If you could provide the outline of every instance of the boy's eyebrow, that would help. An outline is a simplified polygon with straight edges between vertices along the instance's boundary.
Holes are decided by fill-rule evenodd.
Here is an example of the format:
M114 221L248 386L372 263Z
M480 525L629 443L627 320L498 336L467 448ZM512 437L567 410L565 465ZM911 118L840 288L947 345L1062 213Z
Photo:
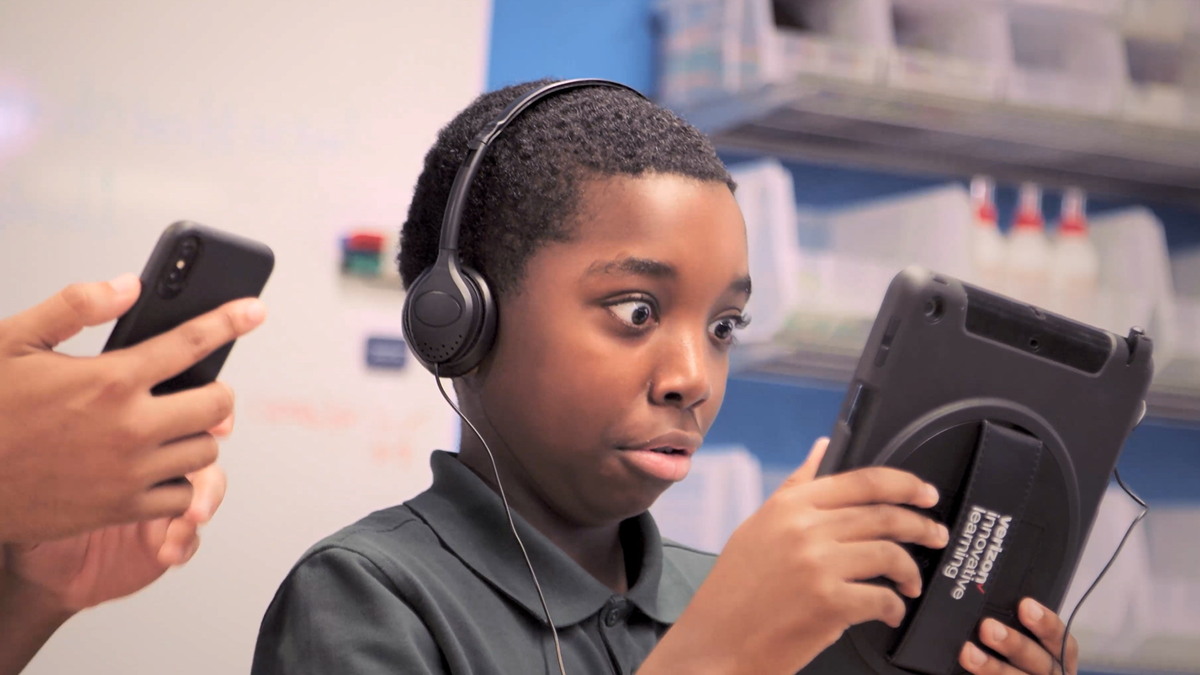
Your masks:
M586 272L587 276L599 274L624 274L650 277L661 279L669 279L677 276L677 271L675 267L667 263L651 259L632 257L626 257L620 259L608 261L598 261L592 264Z
M627 257L609 261L598 261L589 266L585 276L601 274L622 274L642 276L660 279L673 279L678 275L675 267L669 264L658 260L633 257ZM751 276L747 275L733 281L728 287L729 292L750 297L752 288Z

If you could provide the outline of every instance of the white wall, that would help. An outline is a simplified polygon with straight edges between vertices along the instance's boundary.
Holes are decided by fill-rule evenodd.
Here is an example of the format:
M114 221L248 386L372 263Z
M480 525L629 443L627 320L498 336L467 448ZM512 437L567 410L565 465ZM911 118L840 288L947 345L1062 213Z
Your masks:
M133 598L95 609L71 620L37 657L27 673L234 673L247 671L259 620L278 583L301 552L321 537L373 510L402 501L428 484L428 451L454 443L453 421L425 372L415 367L393 376L369 375L361 366L364 328L382 323L399 331L400 292L342 284L337 275L336 236L356 223L399 227L422 159L438 128L483 88L490 7L488 0L293 2L270 0L188 2L43 0L0 4L0 316L31 305L70 281L107 279L126 271L139 272L161 228L183 217L264 240L277 252L277 269L264 295L270 312L266 326L238 344L222 375L238 392L238 427L221 452L229 477L229 494L194 561ZM72 354L96 354L108 333L96 328L63 348Z

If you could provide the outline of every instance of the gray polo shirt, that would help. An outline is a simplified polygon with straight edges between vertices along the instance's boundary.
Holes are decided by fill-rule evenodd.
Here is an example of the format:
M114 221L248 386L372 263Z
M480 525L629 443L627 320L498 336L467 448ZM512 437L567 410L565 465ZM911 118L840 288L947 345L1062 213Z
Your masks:
M252 670L255 675L300 674L377 675L385 674L523 675L559 672L551 635L524 560L510 531L499 496L451 453L435 452L431 461L434 478L432 487L409 502L371 515L317 544L300 559L278 590L261 624ZM516 524L538 576L560 638L565 665L569 675L632 674L682 612L713 565L715 557L662 539L649 513L624 521L619 529L633 586L622 596L603 585L514 513Z

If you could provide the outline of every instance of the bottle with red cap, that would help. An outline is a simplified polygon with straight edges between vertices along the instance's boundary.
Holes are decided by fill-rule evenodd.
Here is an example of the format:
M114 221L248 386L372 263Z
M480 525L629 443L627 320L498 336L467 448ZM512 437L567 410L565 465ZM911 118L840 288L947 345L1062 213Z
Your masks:
M1035 305L1045 307L1047 297L1051 251L1045 232L1045 225L1041 205L1041 187L1033 183L1023 183L1020 187L1017 213L1009 238L1005 259L1006 290L1013 298Z
M1089 236L1086 213L1086 194L1082 189L1073 187L1065 190L1059 224L1052 249L1050 267L1050 287L1055 310L1078 320L1093 322L1094 304L1099 282L1100 265L1098 251Z
M971 208L973 223L970 239L972 265L976 283L982 287L995 292L1004 293L1006 244L1004 237L998 228L994 181L989 176L976 176L971 181L970 188Z

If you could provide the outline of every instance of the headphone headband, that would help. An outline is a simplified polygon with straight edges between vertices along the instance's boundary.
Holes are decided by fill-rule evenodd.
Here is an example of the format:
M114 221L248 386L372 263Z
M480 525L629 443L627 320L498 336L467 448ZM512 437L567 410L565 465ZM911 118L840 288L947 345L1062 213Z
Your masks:
M559 93L575 89L594 86L615 88L631 92L642 98L646 97L633 88L616 81L598 78L580 78L553 82L530 92L510 103L498 117L483 127L468 145L469 150L454 179L443 218L439 243L439 258L442 252L457 252L462 213L465 209L467 195L490 145L505 129L526 110L544 99Z
M488 284L481 274L460 263L457 249L461 221L470 188L490 144L523 112L545 98L572 89L593 86L611 87L641 94L627 86L613 81L600 79L575 79L551 83L526 94L509 104L496 119L484 126L468 145L468 152L455 176L443 217L437 259L409 287L404 306L403 327L406 340L421 364L439 377L456 377L469 372L481 362L491 347L498 324L497 309Z

